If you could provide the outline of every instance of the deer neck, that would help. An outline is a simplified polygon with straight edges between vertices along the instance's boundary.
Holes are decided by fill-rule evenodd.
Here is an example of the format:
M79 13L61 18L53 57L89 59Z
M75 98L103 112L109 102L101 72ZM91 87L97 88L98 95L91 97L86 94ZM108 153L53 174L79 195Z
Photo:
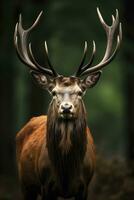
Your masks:
M70 169L76 171L77 166L80 166L80 164L84 158L85 153L86 149L87 140L86 129L87 124L86 121L85 109L83 104L81 104L81 111L76 118L72 119L59 119L54 111L53 105L50 105L48 113L47 130L47 146L50 159L55 169L59 173L65 174L69 176L69 171Z

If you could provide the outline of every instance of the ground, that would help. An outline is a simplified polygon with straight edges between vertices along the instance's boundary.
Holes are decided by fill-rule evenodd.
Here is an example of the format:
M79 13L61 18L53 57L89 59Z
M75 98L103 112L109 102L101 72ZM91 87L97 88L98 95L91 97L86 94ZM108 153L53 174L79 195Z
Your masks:
M92 182L91 186L89 190L89 198L87 199L100 200L134 200L134 163L127 163L119 158L110 160L105 160L100 157L97 160L97 164L96 173ZM0 200L22 200L18 182L16 178L11 177L7 177L3 175L4 176L0 176Z

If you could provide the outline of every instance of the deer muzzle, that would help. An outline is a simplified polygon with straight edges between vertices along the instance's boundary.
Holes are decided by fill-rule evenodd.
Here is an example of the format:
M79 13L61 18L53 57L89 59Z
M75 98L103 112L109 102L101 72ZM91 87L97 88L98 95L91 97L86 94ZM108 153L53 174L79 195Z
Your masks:
M61 118L72 118L74 115L74 107L72 103L70 102L62 102L59 108L59 113Z

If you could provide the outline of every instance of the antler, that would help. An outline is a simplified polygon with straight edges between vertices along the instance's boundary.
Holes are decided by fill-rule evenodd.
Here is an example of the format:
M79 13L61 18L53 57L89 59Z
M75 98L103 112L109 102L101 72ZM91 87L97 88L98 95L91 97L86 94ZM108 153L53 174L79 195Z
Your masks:
M29 67L32 71L41 72L48 75L53 77L57 77L58 75L57 73L52 66L50 62L48 54L48 50L46 40L45 43L45 52L47 59L47 61L49 69L45 67L40 66L37 62L33 55L32 49L31 47L31 43L27 44L27 39L30 32L35 28L38 23L43 12L41 11L37 18L31 27L27 29L23 29L22 24L22 18L20 14L19 21L16 25L14 35L14 42L16 49L18 55L21 61Z
M119 48L122 38L122 32L121 23L119 23L119 16L117 8L116 11L116 16L115 18L112 14L112 25L110 26L107 25L103 19L101 14L99 10L99 8L97 8L97 10L98 16L103 27L106 33L107 39L107 44L105 53L103 58L100 63L94 66L90 67L93 61L96 50L95 43L93 40L93 49L91 57L89 62L84 67L83 64L84 62L86 57L87 49L87 42L85 42L85 45L83 57L80 65L76 73L76 76L82 76L99 71L104 67L110 63L116 55L117 51ZM113 40L115 31L118 26L119 24L119 32L117 36L117 40L116 47L114 51L112 51Z

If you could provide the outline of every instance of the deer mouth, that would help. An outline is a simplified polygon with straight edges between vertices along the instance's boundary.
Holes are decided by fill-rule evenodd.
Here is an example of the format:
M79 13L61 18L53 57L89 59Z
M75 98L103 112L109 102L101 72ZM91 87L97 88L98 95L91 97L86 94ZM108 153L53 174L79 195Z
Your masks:
M74 113L72 112L60 112L60 118L65 119L70 119L74 118Z

